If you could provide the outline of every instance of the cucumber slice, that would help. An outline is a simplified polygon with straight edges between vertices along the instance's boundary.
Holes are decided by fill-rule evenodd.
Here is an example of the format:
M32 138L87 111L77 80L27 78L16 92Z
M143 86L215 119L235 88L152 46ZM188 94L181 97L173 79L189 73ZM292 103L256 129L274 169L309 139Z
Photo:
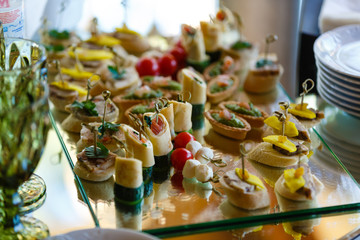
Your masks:
M145 184L151 180L152 178L152 174L153 168L152 166L147 168L145 167L142 168L143 180L144 184Z
M171 167L166 167L162 168L154 168L153 171L153 182L159 184L160 184L169 179L170 175L170 173Z
M144 198L148 197L152 192L153 190L153 181L151 178L146 184L144 181Z
M133 201L134 204L138 201L143 198L144 194L144 186L143 182L138 188L128 188L115 183L114 186L114 190L115 198L116 198L120 201L128 202L130 205Z
M169 179L171 166L171 162L170 158L171 152L168 153L168 154L161 156L154 156L155 160L155 164L153 168L153 181L156 183L161 183Z
M203 114L205 109L205 104L193 104L192 107L192 114L191 118L192 122L192 129L195 130L202 129L204 126L204 118Z
M209 67L210 62L210 58L207 59L207 60L200 62L193 61L188 59L186 60L186 64L192 67L196 70L202 73L203 73L203 72L208 65Z
M153 170L163 168L170 168L171 166L171 159L170 161L171 150L168 154L160 156L154 156L155 160L155 165L153 166Z

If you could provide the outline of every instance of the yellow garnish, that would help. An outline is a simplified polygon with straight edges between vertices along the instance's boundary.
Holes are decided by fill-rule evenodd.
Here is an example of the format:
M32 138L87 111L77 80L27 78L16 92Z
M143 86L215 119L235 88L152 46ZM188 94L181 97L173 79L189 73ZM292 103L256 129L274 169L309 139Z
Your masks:
M278 141L281 143L285 143L287 139L287 137L285 136L279 135L278 137Z
M242 169L240 168L236 168L235 171L239 178L244 181L250 184L255 186L256 190L266 189L262 181L256 176L252 174L248 173L248 171L246 169L244 170L245 174L243 179Z
M302 234L294 231L292 226L290 222L285 222L287 223L282 223L284 230L287 234L291 235L294 239L295 240L301 240Z
M297 178L301 177L304 173L304 168L302 167L298 168L295 170L295 172L294 177Z
M61 68L61 73L64 74L68 75L73 78L76 79L88 79L92 76L91 81L97 81L101 78L99 76L95 75L91 72L84 71L80 71L76 68Z
M97 45L102 46L113 47L113 46L121 44L121 41L118 39L110 36L102 35L96 35L98 36L94 36L87 40L87 42L93 43Z
M76 52L80 61L95 61L102 60L111 59L115 56L112 53L106 50L93 49L77 48L76 47ZM68 53L70 57L75 58L75 54L73 50L72 49L68 51Z
M299 104L290 104L290 106L288 110L288 112L296 116L298 116L304 118L311 119L315 119L317 114L307 108L307 104L305 102L301 108L301 105Z
M129 34L134 35L141 36L138 32L131 30L124 25L122 28L116 28L116 31L120 33Z
M65 82L57 81L58 82L54 82L50 83L50 85L55 86L62 89L66 90L70 90L77 91L80 97L81 96L85 96L87 95L87 91L83 88L79 86Z
M296 170L294 169L290 169L284 170L284 177L286 186L288 187L291 193L294 193L299 189L305 185L305 181L303 177L301 176L304 174L304 170L303 167L301 167L300 168ZM301 168L303 169L301 170L300 170Z
M313 154L313 152L314 151L310 150L307 156L307 158L310 158Z
M288 114L287 119L285 122L285 135L289 137L295 137L299 135L299 133L294 123L289 121L288 122L290 115L289 116ZM270 116L264 120L265 124L279 131L282 131L282 124L276 116Z
M272 144L290 152L296 152L297 149L294 143L290 142L287 138L284 142L280 142L279 139L279 135L270 135L263 138L264 143L265 142L268 142Z

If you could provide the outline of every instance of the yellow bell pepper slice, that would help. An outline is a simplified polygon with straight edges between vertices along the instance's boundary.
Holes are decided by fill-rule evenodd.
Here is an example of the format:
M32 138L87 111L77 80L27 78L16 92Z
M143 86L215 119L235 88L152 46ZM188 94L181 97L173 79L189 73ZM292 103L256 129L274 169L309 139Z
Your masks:
M93 43L97 45L102 46L112 47L116 45L120 45L121 43L122 42L118 39L110 36L102 35L97 35L92 37L85 42L88 42Z
M113 53L110 52L106 50L98 49L90 49L80 48L76 48L76 52L78 57L80 61L95 61L102 60L111 59L114 57ZM75 58L75 54L73 50L74 49L72 49L68 51L69 56L73 58Z
M300 104L290 104L290 106L288 110L288 112L296 116L297 116L308 119L315 119L317 114L307 108L308 103L303 103L302 107Z
M85 96L87 95L87 91L83 88L77 85L66 82L57 81L55 82L50 83L50 85L55 86L61 89L67 90L71 90L76 91L78 92L79 96Z
M119 33L129 34L134 35L141 36L139 33L133 30L131 30L124 24L122 28L116 28L116 31Z
M305 168L301 167L297 169L290 169L284 170L284 177L286 186L288 187L291 193L294 193L299 189L305 185L305 181L303 177L302 176L304 173L304 169Z
M257 191L258 190L265 189L265 187L262 181L256 176L252 174L248 173L248 171L246 169L244 170L245 174L245 180L243 177L242 173L242 169L240 168L236 168L235 171L239 178L244 181L250 184L255 186Z
M97 75L94 75L94 73L85 71L81 71L76 68L61 68L61 73L64 74L68 75L73 78L76 79L87 79L91 78L91 81L97 81L101 78Z
M280 135L270 135L263 138L264 143L265 142L268 142L272 144L290 152L295 152L297 149L294 143L293 143L286 138L285 140L284 137Z
M285 120L285 130L284 134L289 137L295 137L299 135L299 133L294 123L287 120L286 122ZM282 131L282 124L276 116L270 116L264 120L264 123L273 128L279 131Z

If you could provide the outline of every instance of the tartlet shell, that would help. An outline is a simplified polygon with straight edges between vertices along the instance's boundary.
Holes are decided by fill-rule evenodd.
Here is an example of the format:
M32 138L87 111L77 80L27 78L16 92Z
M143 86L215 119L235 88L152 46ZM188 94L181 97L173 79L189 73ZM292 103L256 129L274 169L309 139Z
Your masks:
M243 114L232 111L224 106L227 104L238 104L241 102L233 101L225 101L227 102L222 102L218 105L220 108L225 110L225 109L244 119L254 128L259 128L263 126L264 126L264 121L269 115L264 111L258 108L260 111L262 115L262 117L257 117Z
M235 115L235 117L243 122L245 126L244 128L238 128L225 125L215 120L211 115L213 113L218 113L221 111L217 110L210 110L206 112L205 111L204 115L208 120L212 126L215 132L216 132L227 137L239 140L243 140L251 129L251 127L249 123L244 119L240 117Z

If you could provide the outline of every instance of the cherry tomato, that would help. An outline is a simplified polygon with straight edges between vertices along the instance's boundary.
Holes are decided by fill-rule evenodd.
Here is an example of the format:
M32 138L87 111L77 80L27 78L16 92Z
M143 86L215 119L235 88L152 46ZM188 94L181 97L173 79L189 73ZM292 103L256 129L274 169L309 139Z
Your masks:
M185 50L181 47L175 46L170 52L170 54L174 56L179 66L180 65L181 65L185 63L186 61L186 55L187 55Z
M191 134L187 132L180 132L174 139L174 148L186 148L187 143L191 141L196 140L194 136Z
M136 65L136 69L140 77L145 76L158 76L160 71L158 62L154 59L152 58L144 57L139 60Z
M187 160L189 159L193 159L193 156L191 152L185 148L178 148L174 150L171 155L171 161L174 168L178 171L182 171Z
M177 63L176 59L173 55L169 53L165 53L162 57L158 59L158 63L160 68L160 75L165 76L171 76L177 69Z
M183 178L182 172L180 171L178 171L173 174L175 175L172 175L171 179L171 183L174 189L176 189L180 191L180 192L184 192L184 189L182 184Z

